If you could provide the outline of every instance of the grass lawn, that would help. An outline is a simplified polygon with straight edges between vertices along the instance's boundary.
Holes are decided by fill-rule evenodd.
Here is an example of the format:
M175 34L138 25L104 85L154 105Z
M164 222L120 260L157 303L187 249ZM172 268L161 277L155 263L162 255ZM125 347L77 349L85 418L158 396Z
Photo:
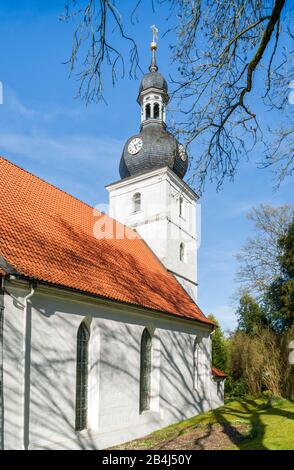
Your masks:
M214 449L273 450L294 450L294 403L281 399L274 400L272 405L268 405L265 398L248 398L241 400L227 400L225 405L217 409L167 427L153 433L146 437L115 447L117 449L159 449L200 450L205 449L210 450Z

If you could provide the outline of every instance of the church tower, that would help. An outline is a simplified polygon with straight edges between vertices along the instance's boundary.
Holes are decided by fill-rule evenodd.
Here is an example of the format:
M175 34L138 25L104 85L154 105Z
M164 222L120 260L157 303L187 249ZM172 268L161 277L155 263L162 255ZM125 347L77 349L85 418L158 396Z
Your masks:
M110 216L130 227L134 228L145 241L165 266L178 280L193 299L197 301L197 271L196 206L197 194L183 181L188 165L188 156L184 148L166 128L166 109L169 99L167 82L159 72L156 62L156 53L157 45L154 36L151 46L152 58L148 73L143 76L140 87L137 101L141 108L141 124L139 133L129 138L124 146L119 169L121 180L107 186L109 193ZM154 26L153 33L157 32Z

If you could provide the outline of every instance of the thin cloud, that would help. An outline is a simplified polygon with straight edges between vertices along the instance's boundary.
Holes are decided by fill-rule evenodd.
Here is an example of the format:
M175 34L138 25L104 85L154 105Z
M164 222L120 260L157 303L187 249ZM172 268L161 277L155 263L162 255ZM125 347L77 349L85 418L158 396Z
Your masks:
M30 108L19 100L16 93L9 87L6 91L5 102L0 115L0 153L9 157L10 155L17 156L34 161L44 161L49 160L52 165L64 167L69 164L85 164L89 165L98 161L100 170L105 172L112 162L116 162L121 151L122 142L118 140L73 132L63 134L57 133L64 123L65 115L68 121L75 120L80 114L79 109L70 109L57 107L40 111ZM54 125L52 129L45 122L51 120Z
M213 309L213 313L216 318L219 322L220 323L223 330L233 330L237 327L237 322L234 309L232 306L226 305L219 305L221 306L217 306Z
M33 109L20 101L12 89L8 89L6 95L5 102L0 111L0 154L35 174L71 193L90 202L96 203L98 193L101 199L101 188L105 191L102 183L99 191L99 181L113 180L113 168L117 168L123 142L117 139L106 138L74 131L80 129L76 122L80 112L78 108L70 109L59 107L39 110ZM69 125L74 130L61 132L65 124ZM80 180L76 180L76 168L79 168Z
M6 133L0 132L0 153L4 155L7 154L14 154L33 160L49 160L54 165L67 165L71 163L77 164L79 161L81 165L99 161L99 166L101 170L105 170L110 166L110 160L117 161L119 155L122 147L122 142L109 139L103 139L85 135L67 136L50 136L34 132L30 135L22 133Z

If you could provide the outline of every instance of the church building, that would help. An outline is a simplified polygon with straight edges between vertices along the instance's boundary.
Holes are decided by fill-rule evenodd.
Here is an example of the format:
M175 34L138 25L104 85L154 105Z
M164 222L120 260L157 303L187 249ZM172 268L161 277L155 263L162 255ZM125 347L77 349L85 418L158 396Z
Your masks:
M0 449L103 449L144 436L158 429L223 404L225 374L211 366L211 337L215 327L197 305L197 281L196 194L183 179L188 167L188 156L184 148L166 129L166 109L169 99L167 83L156 65L156 42L151 42L152 60L148 73L143 76L137 101L141 109L141 131L128 139L123 150L119 168L121 180L108 185L110 214L104 214L1 157L0 166Z

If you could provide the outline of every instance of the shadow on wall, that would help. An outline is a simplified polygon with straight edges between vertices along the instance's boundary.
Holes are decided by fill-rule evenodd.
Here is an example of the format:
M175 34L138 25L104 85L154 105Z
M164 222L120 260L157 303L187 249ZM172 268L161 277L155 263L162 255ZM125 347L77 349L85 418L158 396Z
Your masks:
M5 353L16 367L6 370L11 387L9 391L10 409L5 408L5 429L4 444L13 437L15 426L19 419L25 424L22 439L24 448L28 448L41 440L37 429L43 428L45 435L50 435L50 447L58 449L60 436L62 436L62 448L72 449L74 434L76 446L81 449L97 449L96 432L85 437L83 433L75 432L75 397L76 391L68 374L75 374L76 366L76 349L70 349L64 344L63 354L58 358L58 345L60 341L42 343L42 338L46 338L46 322L51 322L55 312L49 311L40 311L43 321L43 330L37 343L33 340L29 354L32 360L31 367L26 373L25 415L21 417L17 415L23 392L19 387L17 373L17 358L13 344L22 344L23 338L21 332L6 318L6 329L14 339L8 343L10 348ZM209 364L205 364L206 372L198 376L198 391L194 390L193 361L194 338L187 334L184 345L179 336L171 331L165 331L169 341L161 341L160 348L161 361L160 370L160 406L168 410L174 422L185 418L187 409L194 409L197 414L210 408L206 379L210 376ZM74 273L76 265L88 262L96 265L101 272L106 272L109 279L119 286L119 290L132 290L134 280L142 286L142 290L136 290L133 294L134 300L139 304L145 301L145 286L153 290L155 299L164 297L167 302L177 307L167 277L160 279L157 272L147 280L141 267L130 255L122 250L115 256L109 256L104 245L89 237L83 258L79 258L78 251L65 253L67 270ZM139 335L127 324L123 324L119 332L109 330L101 332L101 354L99 358L99 367L107 370L110 378L117 376L118 372L124 377L124 381L135 384L137 392L137 408L138 422L133 424L139 424L139 395L140 369L139 364L141 335L144 326L143 319ZM57 338L64 331L72 331L72 317L68 320L65 314L59 317L58 328L55 333ZM85 241L84 235L81 239L79 234L60 222L63 231L67 230L69 236L77 247ZM114 362L111 349L114 344L120 349L129 352ZM79 324L87 313L83 311L76 319L77 325L72 343L76 345L76 335ZM57 252L53 243L48 254L48 265ZM40 249L47 243L38 233ZM34 412L34 425L31 421L32 408ZM90 367L95 369L98 364L94 361ZM27 314L32 317L30 303ZM83 281L91 283L91 278ZM32 230L23 226L23 230ZM210 358L210 353L207 349L206 353ZM130 357L138 358L131 361ZM160 282L161 288L157 289Z
M18 417L22 398L21 393L23 389L19 389L17 366L6 371L12 388L8 390L10 410L5 409L5 430L4 443L13 439L16 423L20 420L24 425L22 440L25 449L40 443L40 428L44 436L48 436L48 447L58 448L61 442L63 448L93 449L97 448L97 431L86 435L75 431L75 400L76 390L69 375L76 372L76 351L64 350L58 359L58 347L51 341L43 344L41 339L39 344L32 343L30 354L32 359L31 366L26 374L25 415ZM190 335L186 335L184 347L178 336L171 331L164 331L169 336L168 347L161 341L160 389L160 399L161 407L168 412L174 422L187 418L186 410L193 409L196 414L209 409L209 400L205 396L205 383L204 376L199 377L199 391L193 390L193 372L192 367L193 341ZM140 425L139 403L140 368L138 364L141 336L136 334L128 324L121 324L120 331L105 330L101 339L102 345L99 366L108 376L107 380L113 381L113 413L119 413L123 401L115 403L116 384L115 377L120 376L122 381L133 385L129 389L138 391L132 401L136 403L136 410L128 410L137 414L137 421L129 425ZM61 330L73 331L73 324L64 314L56 327L56 344L60 344L58 337ZM6 319L7 329L14 338L13 343L24 340L18 330ZM119 360L113 361L112 347L118 350L127 351L127 354L119 356ZM16 361L13 345L6 353L12 363ZM90 363L89 374L97 368L97 361ZM126 423L119 423L117 429L124 428ZM40 339L45 335L46 331L40 331ZM76 330L74 332L73 344L76 344ZM54 317L50 319L44 318L45 322L52 321ZM82 315L77 321L82 321ZM128 393L127 387L123 393ZM108 431L98 429L98 432ZM33 411L33 424L31 419Z
M130 251L130 243L134 243L137 251L142 250L144 242L140 240L126 240L125 244L118 240L96 240L90 230L82 232L76 230L62 218L54 219L54 227L57 234L67 241L66 248L60 247L59 236L53 237L51 232L47 237L45 233L40 233L33 229L29 223L23 223L19 220L15 221L14 215L10 214L8 228L17 226L20 233L27 234L27 245L30 249L31 257L37 263L41 254L40 269L46 265L46 271L42 274L53 273L55 279L65 278L60 271L60 266L64 266L65 272L70 273L70 281L88 292L95 292L99 281L100 295L109 297L109 291L115 287L118 297L125 298L125 294L128 293L128 300L134 304L145 305L148 298L148 306L157 310L159 305L164 306L166 311L177 312L181 309L186 311L188 317L192 307L190 299L186 296L181 296L182 289L177 281L169 273L161 272L153 266L147 266L151 259L142 259L147 254L143 249L142 258L133 256ZM8 249L4 246L3 256L10 262L14 259L16 248L12 247ZM9 233L5 236L13 238L15 233ZM22 272L26 272L25 266L20 266ZM95 282L93 282L93 271L95 275Z

